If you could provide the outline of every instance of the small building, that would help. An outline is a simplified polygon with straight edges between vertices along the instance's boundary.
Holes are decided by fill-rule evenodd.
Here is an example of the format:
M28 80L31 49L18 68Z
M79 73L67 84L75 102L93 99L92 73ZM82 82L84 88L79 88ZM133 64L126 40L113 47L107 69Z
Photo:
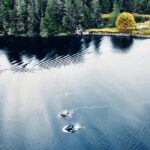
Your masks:
M83 34L83 27L80 25L78 25L76 29L76 34L81 35Z

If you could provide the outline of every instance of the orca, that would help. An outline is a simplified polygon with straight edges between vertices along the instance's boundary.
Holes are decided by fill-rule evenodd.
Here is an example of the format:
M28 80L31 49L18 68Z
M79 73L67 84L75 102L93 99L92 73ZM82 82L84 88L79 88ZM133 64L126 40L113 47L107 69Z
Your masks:
M62 118L68 118L72 117L73 112L70 110L65 110L61 112L58 116Z
M66 130L68 132L72 133L76 131L75 125L72 124L67 126L63 129Z

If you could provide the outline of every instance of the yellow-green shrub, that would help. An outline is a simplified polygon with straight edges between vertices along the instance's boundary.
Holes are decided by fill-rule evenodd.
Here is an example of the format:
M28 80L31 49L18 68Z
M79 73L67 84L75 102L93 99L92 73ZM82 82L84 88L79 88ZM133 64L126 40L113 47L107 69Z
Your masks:
M145 21L144 24L148 25L150 28L150 21Z
M134 17L131 13L130 13L125 12L121 13L118 17L116 21L116 26L119 30L124 31L130 31L134 29L135 29L136 25L136 23Z

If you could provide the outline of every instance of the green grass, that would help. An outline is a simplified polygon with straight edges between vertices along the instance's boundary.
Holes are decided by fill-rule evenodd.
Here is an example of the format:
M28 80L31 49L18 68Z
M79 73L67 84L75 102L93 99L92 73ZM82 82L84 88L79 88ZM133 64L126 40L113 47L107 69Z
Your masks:
M64 33L60 33L57 35L62 36L67 35L71 33L66 33L68 32Z
M93 33L117 33L115 34L119 33L123 33L115 27L111 28L107 27L104 28L95 28L87 29L86 32ZM135 29L129 32L125 32L130 34L133 35L150 35L150 26L150 21L145 21L147 22L137 23L137 26L139 24L140 25L145 24L143 25L148 25L149 27L148 29L143 29L137 30Z
M103 14L100 16L104 19L106 19L110 18L111 14L112 13L106 13L108 14Z
M107 28L97 28L87 29L86 31L90 33L94 33L103 32L115 33L119 33L119 30L115 27L111 28L105 27Z
M132 13L134 17L143 17L149 19L150 19L150 15L148 14L144 14ZM100 16L104 19L106 19L110 18L111 14L112 13L106 13L108 14L103 14Z
M150 35L150 25L150 21L146 21L142 23L137 23L140 25L148 25L149 27L148 29L134 30L133 31L133 35L137 34L144 35Z
M136 24L139 25L143 25L141 24L148 25L149 27L148 29L144 29L136 30L137 29L130 31L130 34L135 35L150 35L150 15L146 14L131 13L133 14L135 18L137 17L144 18L144 20L140 21L141 22ZM121 33L121 31L120 31L115 27L105 27L103 28L95 28L87 29L86 31L90 33ZM105 20L107 19L108 21L111 15L111 13L106 13L108 14L102 14L101 17ZM107 22L105 26L108 26ZM148 21L145 21L146 20Z
M149 19L150 19L150 15L148 14L143 14L133 13L134 17L143 17Z

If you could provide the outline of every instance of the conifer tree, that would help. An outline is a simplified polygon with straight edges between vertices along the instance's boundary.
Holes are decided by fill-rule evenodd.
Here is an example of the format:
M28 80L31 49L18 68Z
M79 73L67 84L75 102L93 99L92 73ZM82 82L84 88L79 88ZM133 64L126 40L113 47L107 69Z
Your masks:
M91 11L92 15L92 21L91 19L93 27L99 27L101 23L101 7L99 1L100 0L93 0L92 3L92 13Z
M48 2L46 11L44 17L42 17L41 24L41 29L40 27L41 31L41 35L49 36L54 34L58 32L57 29L57 20L56 22L57 18L56 19L57 15L58 6L56 2L56 0L49 0Z
M27 32L27 30L25 30L25 25L26 11L26 6L27 8L25 1L26 0L16 0L15 6L16 12L16 32L19 33L23 34Z
M120 12L127 11L127 12L144 13L150 13L150 0L0 0L0 34L6 34L23 35L21 34L32 36L38 36L40 33L48 36L50 35L59 33L65 31L74 32L77 25L80 24L86 28L95 27L99 27L101 23L101 13L109 13L112 11L110 22L113 26L114 25L116 18Z
M65 0L65 14L63 18L63 25L65 28L66 29L72 32L74 32L75 29L77 25L81 23L82 21L82 16L81 12L83 8L83 4L81 0Z
M113 6L113 12L111 14L110 20L109 21L112 26L114 26L117 18L120 13L120 7L117 0L115 0Z
M91 9L85 4L84 3L82 12L83 14L82 23L85 28L93 27L92 26L92 21L91 23L92 16Z

